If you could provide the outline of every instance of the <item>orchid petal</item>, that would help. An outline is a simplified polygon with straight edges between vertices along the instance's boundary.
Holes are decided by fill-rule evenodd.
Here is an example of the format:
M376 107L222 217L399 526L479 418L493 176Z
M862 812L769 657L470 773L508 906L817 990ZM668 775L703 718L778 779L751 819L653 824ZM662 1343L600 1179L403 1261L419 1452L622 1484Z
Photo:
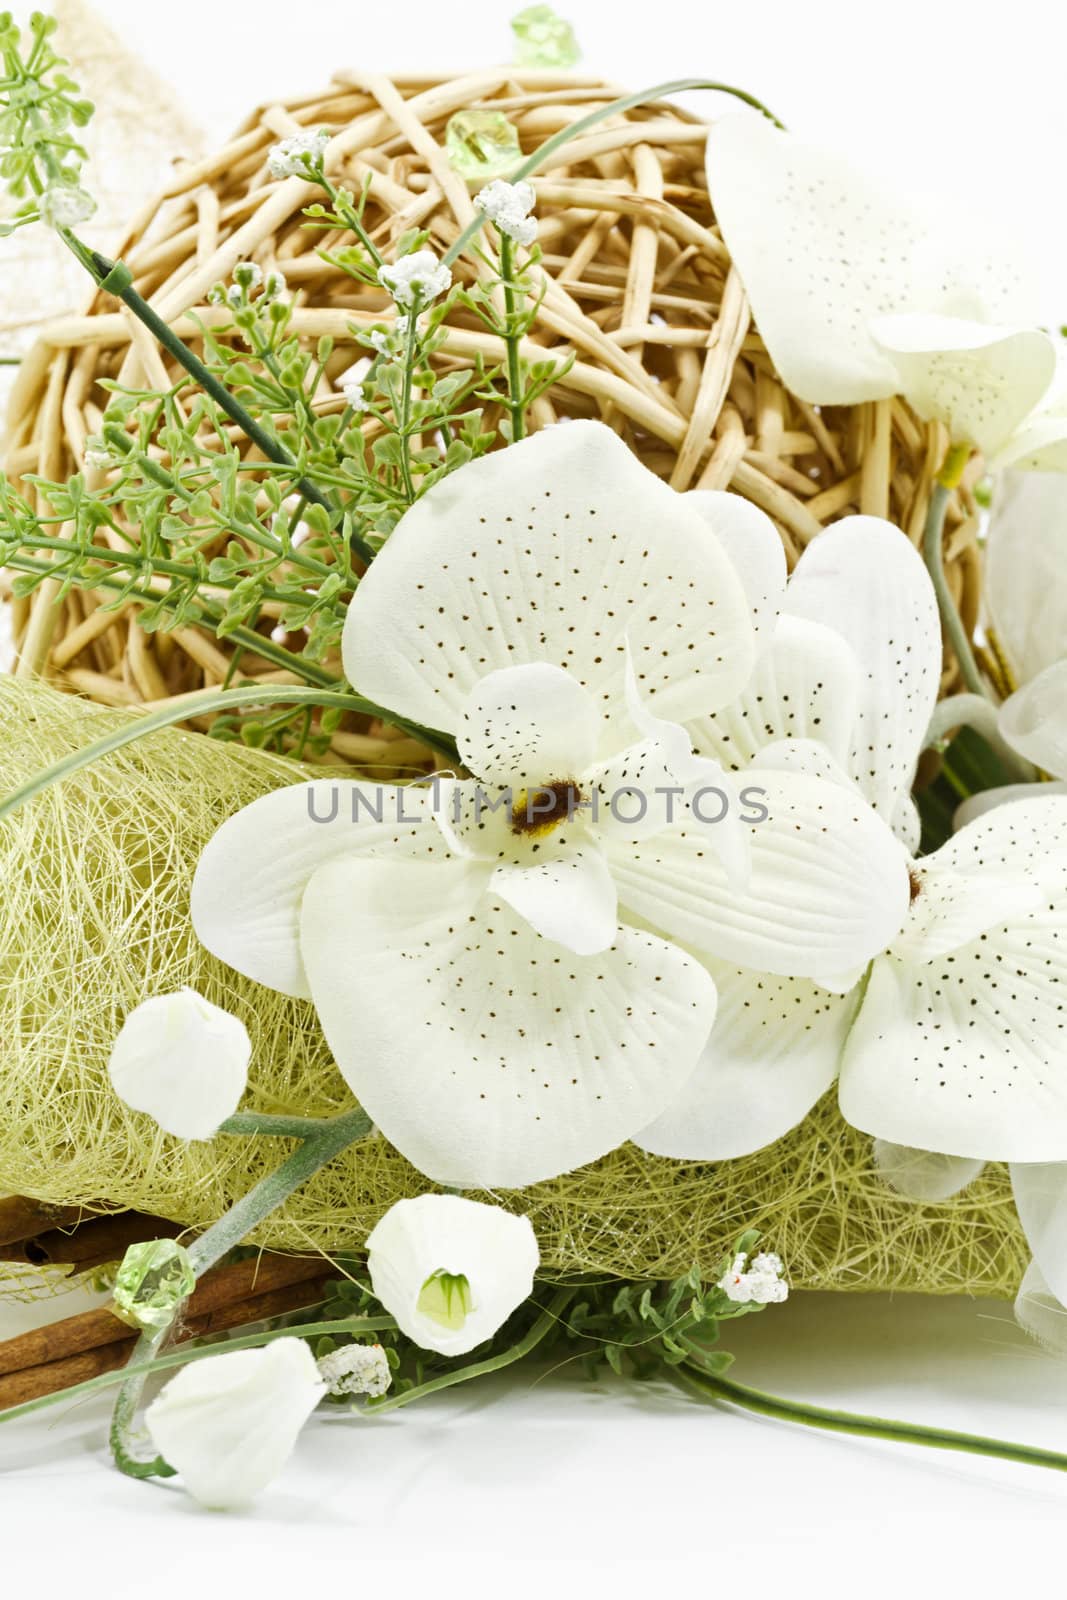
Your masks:
M1009 472L999 478L991 510L986 555L986 601L993 630L1017 682L1025 683L1067 655L1067 480L1056 474Z
M465 701L479 679L495 670L541 661L566 669L587 689L607 719L622 718L626 637L630 643L642 691L664 716L681 721L724 704L741 688L752 666L754 647L748 604L739 578L701 516L645 468L611 430L599 423L575 422L552 428L469 464L432 487L405 515L363 579L348 611L343 644L346 673L361 691L398 713L434 727L457 728ZM601 757L623 744L618 723L602 740Z
M1055 778L1067 781L1067 656L1046 669L1008 699L1000 709L999 724L1001 734L1014 749Z
M456 1187L518 1187L566 1172L616 1147L657 1115L681 1089L699 1056L715 1014L714 983L702 966L678 949L642 932L622 927L612 949L590 957L569 956L543 940L507 906L483 896L484 870L457 862L433 865L364 859L332 862L319 869L303 899L302 948L317 1009L339 1068L366 1111L392 1143L429 1178Z
M1031 1262L1023 1278L1014 1303L1014 1315L1019 1326L1050 1354L1059 1357L1067 1355L1067 1308L1051 1291L1036 1260Z
M922 881L909 927L889 954L875 961L863 1003L846 1045L839 1091L842 1113L856 1128L893 1142L957 1156L1028 1162L1067 1159L1067 1074L1063 1070L1067 1019L1067 800L1050 798L1004 806L971 824L920 866ZM962 887L954 893L949 868L970 853L976 865L971 880L961 871ZM1007 903L997 899L1013 869L1024 887ZM933 917L922 903L933 898ZM1027 885L1036 890L1028 907Z
M1055 348L1047 334L1036 328L996 326L952 316L924 314L907 314L874 318L870 328L875 341L888 355L900 373L899 389L924 420L943 422L954 440L970 443L988 457L994 457L1045 396L1056 370Z
M942 651L940 625L932 583L920 557L902 531L878 518L848 517L817 536L805 550L789 583L786 612L834 630L851 648L860 670L859 704L847 769L875 808L888 822L897 817L900 797L908 790L938 693Z
M1067 794L1067 782L1050 782L1042 785L1040 790L1036 790L1033 782L999 786L971 796L957 807L953 817L953 830L958 831L996 808L1022 800L1029 801L1037 794L1044 796Z
M1012 1190L1020 1222L1046 1286L1062 1305L1067 1305L1067 1163L1057 1162L1032 1164L1015 1162L1011 1167Z
M770 1145L797 1125L835 1081L843 1043L857 1002L854 995L830 995L806 979L781 978L708 961L719 995L719 1007L712 1032L696 1070L678 1097L657 1120L635 1137L634 1142L652 1153L679 1159L724 1160L742 1156Z
M726 708L688 724L696 750L713 757L733 772L747 767L765 745L787 739L817 740L840 762L847 762L858 703L859 671L854 653L835 631L823 625L783 613L774 633L770 648L763 654L742 693Z
M745 888L732 888L710 842L711 819L701 824L700 814L652 839L609 845L609 856L621 903L670 936L729 963L786 976L832 979L887 947L905 920L909 893L906 855L885 824L851 791L834 782L768 769L751 775L759 781L740 792L742 802L754 804L757 796L769 815L751 826L751 875Z
M1014 264L997 259L987 240L947 222L930 203L918 204L912 194L894 193L886 182L856 168L840 154L810 146L759 117L745 114L723 118L711 128L706 146L709 191L725 243L740 274L763 341L787 388L812 403L850 405L891 396L901 385L895 365L870 336L870 319L900 312L926 312L1011 322L1031 321L1032 292Z
M456 737L463 764L484 783L521 786L577 778L592 762L598 741L600 717L592 698L573 675L541 661L493 672L478 681L463 707Z
M952 1197L978 1178L985 1166L984 1160L953 1157L900 1145L876 1138L873 1143L873 1154L876 1168L892 1189L907 1198L926 1203L940 1203Z
M776 621L784 602L787 578L787 564L782 540L772 520L757 507L740 496L725 491L693 490L685 495L685 503L702 517L730 559L748 598L756 641L757 658L770 645Z
M617 895L604 853L595 843L575 844L533 865L499 864L490 878L489 892L508 904L542 936L579 955L592 955L607 950L615 941L617 930Z
M202 853L192 884L191 915L196 934L207 949L246 976L280 992L304 999L310 995L299 951L299 909L305 886L324 861L349 855L388 854L442 858L447 854L435 829L426 825L427 790L324 779L283 788L261 797L230 818L216 832Z

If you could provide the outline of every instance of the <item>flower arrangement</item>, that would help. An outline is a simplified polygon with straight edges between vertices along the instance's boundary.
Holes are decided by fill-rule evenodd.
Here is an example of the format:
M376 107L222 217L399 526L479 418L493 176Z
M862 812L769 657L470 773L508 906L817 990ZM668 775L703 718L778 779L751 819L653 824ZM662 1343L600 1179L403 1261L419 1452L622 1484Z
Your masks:
M16 204L5 230L48 226L138 328L139 362L97 379L104 403L68 477L20 467L0 480L0 558L11 575L29 681L2 689L31 760L2 801L12 1079L34 1125L0 1143L0 1178L52 1205L151 1197L165 1223L126 1242L106 1324L67 1330L62 1350L0 1349L0 1419L115 1383L113 1457L132 1476L177 1474L205 1506L241 1506L268 1484L320 1402L381 1411L528 1356L563 1351L781 1417L1066 1467L1067 1457L780 1401L728 1379L720 1325L785 1300L793 1273L773 1189L759 1213L716 1219L710 1246L669 1213L680 1271L613 1272L548 1241L534 1198L599 1163L635 1159L716 1192L728 1166L769 1161L828 1105L867 1188L939 1225L939 1207L1008 1205L986 1163L1006 1164L1029 1266L1019 1315L1067 1298L1067 1090L1061 1080L1067 884L1062 588L1041 565L1030 497L1055 496L1067 449L1055 340L1038 327L1016 266L796 138L746 93L690 82L599 103L527 152L502 110L457 107L442 150L392 85L374 82L381 113L421 150L464 222L444 248L414 190L400 228L373 220L395 177L374 161L348 181L351 129L302 124L276 138L260 166L315 243L312 267L236 253L197 311L168 315L80 234L93 215L75 131L90 114L37 16L26 39L0 17L0 166ZM622 392L536 339L543 317L570 324L545 255L536 175L577 141L680 88L715 88L748 103L700 133L717 231L686 225L727 262L721 312L688 427L623 340L600 356L627 375L635 417L678 441L675 472L643 459L619 423ZM762 344L753 395L782 435L781 381L826 459L844 465L830 421L836 409L873 405L870 462L826 489L825 526L786 492L796 468L742 469L746 430L719 363L728 309L735 355L745 343L750 309ZM148 713L93 711L32 681L57 614L78 600L78 647L127 617ZM41 966L78 947L78 986L105 985L86 1064L61 1107L17 1072L17 1052L74 1025L42 999ZM946 552L946 529L986 474L994 481L987 625L979 637ZM358 1232L316 1185L354 1182L385 1159L401 1185ZM515 19L526 62L569 65L570 31L541 6ZM243 1253L249 1244L323 1246L315 1261L255 1292ZM346 284L354 306L313 329L296 289L320 263ZM928 460L899 527L885 469L895 428ZM160 670L178 639L215 681L169 694ZM126 1139L135 1190L97 1164L92 1128ZM69 1347L98 1353L77 1385L35 1378ZM130 992L113 970L133 928L150 953ZM655 268L657 196L631 212ZM569 383L598 403L584 414L555 409ZM30 1204L7 1236L24 1242L42 1220ZM178 1368L143 1414L145 1381Z

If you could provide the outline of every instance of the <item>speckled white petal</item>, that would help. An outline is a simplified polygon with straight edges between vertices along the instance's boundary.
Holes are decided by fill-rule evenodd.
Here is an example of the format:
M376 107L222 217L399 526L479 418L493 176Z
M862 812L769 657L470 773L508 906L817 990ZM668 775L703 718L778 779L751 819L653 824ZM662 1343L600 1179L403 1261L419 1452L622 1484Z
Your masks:
M873 1142L873 1156L875 1165L890 1187L907 1198L926 1203L940 1203L950 1198L968 1186L980 1175L986 1164L984 1160L953 1157L900 1145L876 1138Z
M1053 473L1005 472L998 480L990 516L986 558L985 598L993 628L1018 683L1025 683L1067 655L1067 478Z
M743 1156L771 1144L797 1125L835 1081L841 1051L856 1001L855 995L833 996L806 979L781 978L708 961L719 993L719 1007L712 1033L697 1068L677 1100L633 1141L653 1153L681 1159L718 1160Z
M701 515L729 557L741 581L750 605L758 655L769 647L785 595L787 568L784 546L773 521L760 509L740 496L724 491L694 490L685 494L686 503Z
M617 895L604 853L594 841L562 848L554 856L528 865L502 864L494 869L488 891L511 906L541 936L577 954L592 955L608 949L615 941L617 930Z
M882 176L860 172L842 154L808 145L759 116L747 113L724 118L712 127L707 143L708 188L723 237L740 273L762 338L783 380L801 399L820 404L853 404L898 393L899 373L869 332L871 319L891 314L926 313L1012 323L1034 321L1034 291L1016 262L1003 259L980 231L912 193L895 192Z
M689 723L689 732L698 751L718 759L729 771L746 769L763 747L787 739L817 740L842 764L848 759L858 705L859 671L855 655L837 633L822 624L784 614L776 627L770 649L761 657L748 683L735 701L715 714Z
M791 578L786 599L787 613L829 627L849 645L859 666L859 700L847 770L880 814L891 822L897 817L900 798L909 788L938 692L942 651L940 625L931 581L920 556L900 529L876 517L850 517L819 534L805 550Z
M763 793L769 818L750 827L751 875L745 888L731 887L708 838L709 828L691 820L651 839L610 846L610 860L621 903L670 936L731 964L786 976L834 979L887 947L905 921L909 891L906 854L888 828L854 792L834 782L768 769L752 775Z
M910 794L903 794L899 798L891 820L891 825L894 833L911 855L919 853L922 831L922 821L917 805Z
M348 859L321 867L304 895L302 946L316 1006L339 1068L367 1112L385 1135L417 1167L433 1180L455 1187L518 1187L566 1172L613 1149L654 1118L678 1092L696 1064L714 1018L715 987L704 967L678 949L642 932L623 927L613 948L597 956L572 956L544 940L509 908L482 894L484 874L462 862L436 865Z
M999 471L1009 469L1028 474L1067 474L1067 406L1062 405L1055 411L1040 409L1017 428L989 464Z
M490 783L515 786L576 779L591 764L598 744L600 716L592 697L570 673L546 663L532 663L491 673L479 681L463 706L456 735L462 763L478 778Z
M921 417L946 424L954 441L967 442L993 458L1034 409L1050 387L1056 368L1055 349L1049 336L1037 328L997 326L945 315L908 314L874 319L871 326L872 336L894 363L901 377L898 387Z
M1048 1288L1063 1305L1067 1305L1067 1162L1032 1164L1014 1163L1011 1168L1012 1189L1020 1221L1040 1272Z
M957 831L991 811L1003 805L1032 800L1036 792L1045 797L1054 794L1067 795L1067 782L1051 782L1042 785L1041 790L1035 791L1034 783L1023 783L1001 786L970 797L956 808L953 819L953 828Z
M1067 802L1046 801L1002 807L955 837L947 848L992 823L1009 829L1013 815L1048 806L1042 870L1049 896L1041 909L1017 915L1010 926L993 927L937 959L920 964L890 955L876 961L859 1015L846 1046L839 1094L844 1118L863 1131L894 1142L956 1156L1019 1161L1067 1160Z
M858 789L827 746L815 739L781 739L765 746L755 755L748 771L750 775L766 770L797 773L830 781L853 790L858 796Z
M299 908L304 889L316 869L325 861L352 854L392 854L444 859L448 849L426 817L428 790L324 779L280 789L256 800L222 825L206 846L196 870L191 895L191 916L198 938L214 954L240 972L270 988L304 999L310 995L299 951Z
M679 721L719 707L740 690L752 666L754 643L747 598L732 565L699 514L644 467L612 431L600 423L577 422L545 431L472 463L438 483L407 512L361 582L347 615L343 646L346 673L363 694L426 725L456 729L466 696L485 673L540 660L567 669L588 689L617 734L623 714L625 641L628 636L642 692L662 715ZM612 754L623 742L607 724L600 755Z
M1041 769L1060 780L1067 780L1067 654L1064 659L1047 668L1008 699L999 710L999 730L1012 747ZM1067 635L1063 644L1067 652Z
M541 1255L529 1218L459 1196L430 1194L397 1201L377 1224L367 1239L368 1267L375 1295L408 1337L422 1347L450 1357L466 1353L493 1336L514 1310L529 1297ZM472 1307L459 1328L445 1327L418 1308L419 1295L427 1280L440 1272L467 1279Z

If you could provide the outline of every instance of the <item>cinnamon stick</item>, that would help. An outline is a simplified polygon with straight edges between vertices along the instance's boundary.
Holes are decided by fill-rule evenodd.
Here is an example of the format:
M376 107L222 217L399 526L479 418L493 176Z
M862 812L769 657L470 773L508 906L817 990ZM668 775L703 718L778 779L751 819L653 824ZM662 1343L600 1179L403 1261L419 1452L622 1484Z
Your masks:
M184 1231L182 1225L172 1221L135 1212L123 1212L93 1218L78 1225L57 1227L54 1223L44 1231L0 1246L0 1260L24 1262L35 1266L70 1264L85 1270L121 1258L129 1245L154 1238L173 1237Z
M39 1201L18 1196L0 1198L0 1248L32 1238L43 1231L73 1225L91 1214L84 1208L52 1206Z
M202 1279L185 1307L188 1321L202 1321L221 1310L321 1277L329 1265L320 1257L291 1257L264 1255L214 1269ZM130 1329L105 1306L30 1331L0 1343L0 1376L72 1358L114 1343L129 1341Z
M124 1336L106 1344L55 1360L11 1372L0 1378L0 1411L71 1387L79 1383L119 1368L128 1360L136 1342L136 1335L112 1318ZM203 1317L192 1319L181 1328L177 1342L182 1342L257 1322L314 1305L320 1302L333 1274L323 1273L320 1260L318 1277L281 1287L214 1310Z

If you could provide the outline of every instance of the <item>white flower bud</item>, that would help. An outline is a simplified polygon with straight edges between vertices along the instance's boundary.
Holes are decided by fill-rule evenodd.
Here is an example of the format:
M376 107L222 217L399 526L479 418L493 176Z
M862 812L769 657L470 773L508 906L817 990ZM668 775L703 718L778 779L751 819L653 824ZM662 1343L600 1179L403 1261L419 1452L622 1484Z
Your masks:
M95 201L86 191L77 185L57 183L48 188L40 199L40 211L43 222L54 228L72 228L92 217L97 209Z
M145 1422L155 1447L184 1480L186 1488L203 1505L213 1510L246 1507L281 1471L306 1420L326 1392L308 1344L296 1337L276 1339L263 1348L228 1352L189 1363L171 1379L145 1413Z
M490 1338L531 1292L540 1252L529 1219L498 1208L453 1195L425 1195L397 1202L378 1223L368 1239L368 1265L374 1293L405 1334L421 1346L450 1356L465 1353Z
M251 1043L243 1022L186 986L177 993L155 997L143 1002L128 1015L112 1049L108 1070L115 1091L130 1108L148 1113L167 1132L187 1140L212 1138L222 1122L236 1110L246 1086Z

